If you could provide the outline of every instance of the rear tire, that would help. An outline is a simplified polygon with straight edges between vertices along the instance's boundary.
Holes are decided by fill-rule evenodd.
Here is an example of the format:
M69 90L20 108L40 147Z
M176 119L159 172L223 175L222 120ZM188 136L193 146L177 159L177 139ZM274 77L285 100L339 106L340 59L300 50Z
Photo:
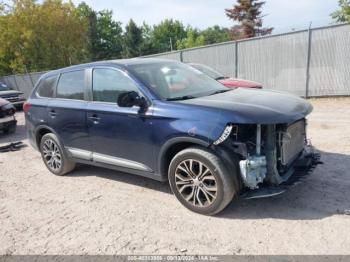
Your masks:
M52 133L48 133L43 136L40 143L40 150L42 158L46 166L50 172L56 175L61 176L65 175L72 171L76 166L75 162L69 160L65 151L63 147L59 141L56 135Z
M171 188L174 194L181 203L187 208L194 212L206 215L215 215L224 209L232 200L237 193L233 177L237 174L229 172L221 159L211 151L207 149L195 147L192 147L179 152L172 160L170 164L168 176Z

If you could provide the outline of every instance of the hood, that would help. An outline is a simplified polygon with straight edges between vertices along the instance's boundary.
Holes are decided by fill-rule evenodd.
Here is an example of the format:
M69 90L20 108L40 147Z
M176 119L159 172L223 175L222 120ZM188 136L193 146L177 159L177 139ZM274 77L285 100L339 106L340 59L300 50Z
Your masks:
M6 97L4 98L9 97L14 95L18 95L23 94L22 92L15 90L9 90L7 91L0 91L0 97Z
M0 107L1 107L5 105L10 103L10 102L4 99L0 98Z
M224 93L187 100L181 101L183 103L207 107L221 109L221 115L222 121L227 123L254 124L268 124L291 123L303 118L311 112L313 108L310 103L303 99L293 95L270 90L249 89L243 88L238 88Z
M227 79L218 80L219 82L228 87L232 88L236 87L253 88L262 88L262 84L261 84L257 82L247 80L230 78L225 78Z

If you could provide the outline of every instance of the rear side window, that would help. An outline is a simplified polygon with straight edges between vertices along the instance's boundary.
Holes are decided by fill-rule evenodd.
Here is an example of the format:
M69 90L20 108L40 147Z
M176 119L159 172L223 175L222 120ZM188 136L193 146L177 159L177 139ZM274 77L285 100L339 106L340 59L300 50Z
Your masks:
M81 71L75 71L61 74L57 87L57 92L56 97L58 98L71 99L80 100L84 100L84 87L85 83L84 70L79 70Z
M37 92L40 97L43 97L52 98L54 93L55 85L58 77L57 75L55 76L51 76L44 79L39 83L38 91Z

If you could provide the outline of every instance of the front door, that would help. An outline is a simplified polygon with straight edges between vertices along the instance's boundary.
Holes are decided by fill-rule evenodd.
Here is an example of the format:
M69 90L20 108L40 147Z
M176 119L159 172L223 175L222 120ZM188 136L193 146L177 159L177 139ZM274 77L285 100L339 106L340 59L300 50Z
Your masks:
M91 70L92 79L91 83L92 89L92 101L88 104L87 113L87 120L94 161L106 164L142 171L151 172L154 168L153 146L151 142L152 134L151 107L144 112L140 113L140 108L136 107L126 108L118 107L117 102L118 97L122 92L135 91L142 95L136 83L124 72L116 68L95 68Z

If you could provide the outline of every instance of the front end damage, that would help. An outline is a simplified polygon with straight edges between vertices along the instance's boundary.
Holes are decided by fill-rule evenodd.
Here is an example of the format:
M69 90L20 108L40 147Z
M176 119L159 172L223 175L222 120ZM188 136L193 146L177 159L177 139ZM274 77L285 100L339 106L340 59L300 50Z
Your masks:
M314 169L316 165L320 163L320 155L314 152L314 150L306 136L306 120L302 119L290 124L272 124L264 125L260 124L254 125L253 124L229 125L226 129L226 138L224 142L222 136L218 141L224 146L235 152L239 157L239 164L240 176L242 183L242 197L247 198L258 198L267 197L280 194L286 191L288 187L296 184ZM231 131L227 136L227 130Z

